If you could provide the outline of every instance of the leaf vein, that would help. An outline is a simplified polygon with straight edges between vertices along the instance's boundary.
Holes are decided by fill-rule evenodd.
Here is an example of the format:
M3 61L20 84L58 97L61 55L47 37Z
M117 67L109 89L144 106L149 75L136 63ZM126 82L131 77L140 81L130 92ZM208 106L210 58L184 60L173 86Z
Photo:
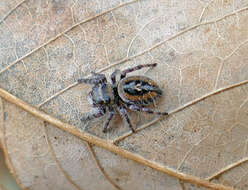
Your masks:
M30 52L23 56L19 58L4 68L0 71L0 74L7 70L22 60L29 56L43 47L44 47L50 43L54 41L65 34L73 29L78 26L85 23L95 19L106 14L110 12L126 5L132 4L133 3L139 0L134 0L126 3L123 3L118 6L101 13L94 16L86 19L78 23L74 24L70 27L64 31L58 34L57 35L46 42L38 47L30 51Z
M3 21L4 23L4 19L5 21L7 17L12 13L26 1L27 0L24 0L19 3L8 12L0 21L0 25Z
M147 159L137 154L130 152L115 145L108 141L92 135L83 131L81 131L74 126L63 122L60 120L51 116L31 105L16 97L4 90L0 88L0 96L5 99L9 102L17 106L31 114L57 127L60 129L80 138L85 141L94 144L99 147L103 148L119 155L127 159L129 159L156 170L187 182L201 186L218 190L232 190L233 188L225 185L213 183L208 181L204 179L189 175L176 171L161 164Z
M64 169L63 169L56 156L53 148L51 144L51 142L48 136L47 131L47 124L44 120L43 125L45 136L46 141L51 154L52 154L52 156L55 162L58 169L63 175L69 183L70 183L78 190L82 190L70 177Z
M97 167L102 175L103 175L110 184L113 185L114 188L118 190L121 190L121 188L116 184L114 182L106 173L104 170L104 169L101 165L98 159L97 158L96 154L93 149L92 145L88 142L86 142L88 148L92 156L96 163Z

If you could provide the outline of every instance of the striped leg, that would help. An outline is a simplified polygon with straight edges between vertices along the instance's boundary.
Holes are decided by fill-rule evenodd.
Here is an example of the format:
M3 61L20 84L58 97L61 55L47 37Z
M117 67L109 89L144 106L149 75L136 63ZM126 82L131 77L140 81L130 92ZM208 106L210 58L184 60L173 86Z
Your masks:
M150 114L164 115L168 115L168 113L166 112L157 112L145 107L141 107L136 105L128 105L128 107L130 110L139 111L140 111Z
M100 74L93 72L90 73L95 77L92 78L78 79L78 83L94 84L96 84L100 83L105 82L107 81L105 76L104 74Z
M125 69L127 70L122 71L121 75L121 79L125 77L127 73L133 72L134 71L139 70L145 67L153 67L157 66L157 63L153 63L155 64L149 64L139 65L131 68Z
M119 73L120 75L120 70L118 69L116 69L111 75L111 79L112 85L116 85L116 77Z
M117 107L120 114L123 119L125 119L128 124L129 127L132 131L134 134L136 132L132 125L127 113L127 110L123 107L119 105L118 107Z
M104 124L103 131L103 133L106 133L107 132L107 128L114 115L116 114L112 106L110 106L109 109L109 113L110 113Z

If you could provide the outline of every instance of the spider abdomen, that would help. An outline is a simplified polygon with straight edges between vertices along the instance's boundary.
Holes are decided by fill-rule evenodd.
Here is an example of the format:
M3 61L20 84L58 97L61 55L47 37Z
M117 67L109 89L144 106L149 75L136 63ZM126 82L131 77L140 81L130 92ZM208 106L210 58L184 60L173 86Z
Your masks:
M129 77L124 78L119 82L118 87L118 94L123 101L127 103L133 104L148 105L152 103L158 97L162 95L162 91L156 83L151 79L147 77L143 76L131 76Z

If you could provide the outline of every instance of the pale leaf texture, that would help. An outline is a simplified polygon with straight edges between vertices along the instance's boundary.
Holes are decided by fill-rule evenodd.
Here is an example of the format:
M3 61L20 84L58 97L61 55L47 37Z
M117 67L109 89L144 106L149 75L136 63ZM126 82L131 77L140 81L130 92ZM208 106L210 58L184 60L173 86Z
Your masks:
M0 136L8 167L22 189L39 190L47 189L96 190L124 189L157 190L163 189L178 190L203 189L207 188L218 189L248 189L248 60L248 3L244 0L225 1L217 0L180 1L160 0L119 1L111 0L107 1L67 0L50 1L38 0L1 0L0 5L0 63L1 111ZM84 84L77 84L78 79L88 77L92 71L105 73L108 78L115 69L123 69L141 64L155 63L159 63L156 68L139 70L132 74L146 75L156 81L163 90L163 97L154 105L154 109L169 112L169 116L159 120L157 116L129 111L130 118L138 132L132 135L127 125L118 115L111 121L109 133L102 133L102 127L105 117L88 122L83 122L79 119L92 108L86 98L91 86ZM56 118L71 125L52 123L50 118ZM43 116L40 112L34 113L29 105L47 113ZM28 104L27 108L21 107L22 100Z

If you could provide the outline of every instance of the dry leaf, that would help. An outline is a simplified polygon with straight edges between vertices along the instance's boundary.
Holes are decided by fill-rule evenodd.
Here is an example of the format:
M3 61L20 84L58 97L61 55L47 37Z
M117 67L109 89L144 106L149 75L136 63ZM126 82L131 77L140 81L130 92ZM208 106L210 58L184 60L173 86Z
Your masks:
M248 141L247 137L248 131L248 47L248 3L244 1L202 1L179 1L149 1L145 0L121 1L90 1L80 0L62 1L20 0L16 1L4 0L0 3L0 69L1 123L0 127L2 143L9 169L22 189L94 189L168 189L172 190L205 189L248 189ZM164 91L164 97L155 105L155 109L170 112L168 117L159 119L155 116L142 113L129 112L132 121L139 131L133 135L126 124L117 115L111 123L111 130L106 134L102 133L103 118L86 123L81 122L80 117L91 109L86 96L91 86L77 83L77 79L89 76L91 71L101 72L109 76L116 68L123 69L140 64L145 64L157 62L158 67L138 71L133 74L146 74L158 83Z

